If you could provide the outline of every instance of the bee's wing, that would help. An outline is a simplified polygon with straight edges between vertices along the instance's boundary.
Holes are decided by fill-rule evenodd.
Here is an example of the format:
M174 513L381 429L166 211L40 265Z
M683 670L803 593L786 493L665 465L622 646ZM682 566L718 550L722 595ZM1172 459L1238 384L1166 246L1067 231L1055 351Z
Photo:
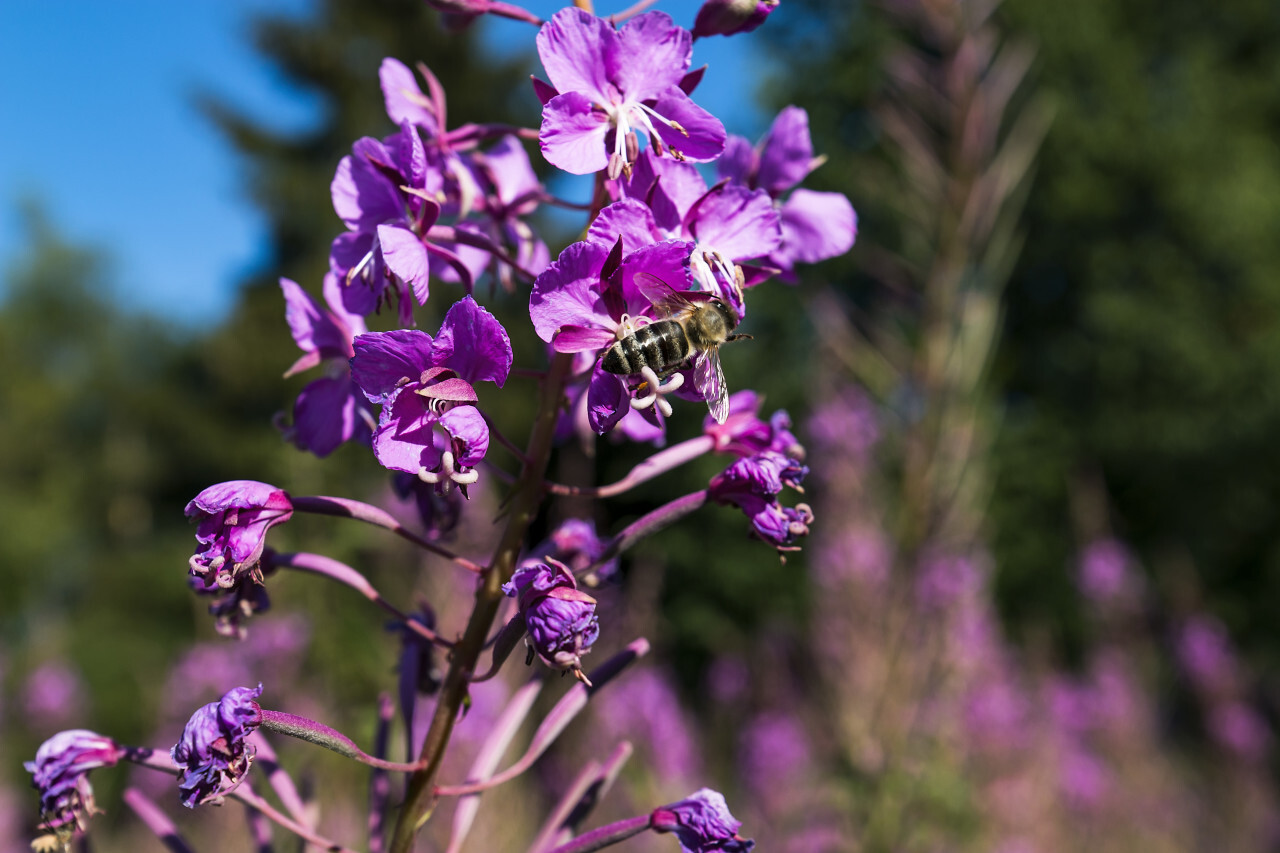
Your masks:
M657 276L647 272L641 271L634 274L634 281L643 296L662 313L669 314L692 305L697 301L706 301L712 295L695 292L680 292Z
M720 425L726 422L729 412L729 394L717 348L713 347L700 353L694 361L693 370L693 384L707 403L712 416Z

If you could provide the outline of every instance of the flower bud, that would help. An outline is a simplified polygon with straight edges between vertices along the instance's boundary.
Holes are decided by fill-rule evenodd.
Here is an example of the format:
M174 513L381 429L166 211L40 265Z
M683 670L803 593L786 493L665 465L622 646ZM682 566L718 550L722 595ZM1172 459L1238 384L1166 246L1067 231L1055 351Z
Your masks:
M217 702L209 703L196 711L185 726L181 739L170 751L171 757L181 770L179 785L183 805L190 808L207 803L220 804L225 796L239 786L249 769L256 751L255 747L247 742L247 738L262 722L261 708L254 700L263 692L260 684L257 688L240 687L231 689Z
M742 838L736 833L741 823L732 816L722 794L704 787L689 797L657 809L651 815L651 828L658 832L675 833L683 851L687 853L711 853L716 850L731 853L744 853L753 849L754 841Z
M732 35L752 31L761 25L778 4L780 0L707 0L697 14L692 32L695 37L702 37L714 35Z
M34 761L24 763L25 769L33 775L33 786L39 790L43 820L42 827L50 830L67 829L83 829L87 818L96 811L87 774L93 768L114 766L124 754L125 750L109 738L87 730L69 730L58 733L44 742L38 749Z

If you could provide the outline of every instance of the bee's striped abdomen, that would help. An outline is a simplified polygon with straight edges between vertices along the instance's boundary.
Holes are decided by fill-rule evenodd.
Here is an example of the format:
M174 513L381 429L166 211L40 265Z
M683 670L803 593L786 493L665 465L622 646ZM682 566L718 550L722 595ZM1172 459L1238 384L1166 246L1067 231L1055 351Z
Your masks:
M661 320L640 328L634 333L614 343L605 352L600 364L605 371L620 375L629 375L638 373L646 366L659 373L672 369L688 357L690 349L689 343L681 324L671 320Z

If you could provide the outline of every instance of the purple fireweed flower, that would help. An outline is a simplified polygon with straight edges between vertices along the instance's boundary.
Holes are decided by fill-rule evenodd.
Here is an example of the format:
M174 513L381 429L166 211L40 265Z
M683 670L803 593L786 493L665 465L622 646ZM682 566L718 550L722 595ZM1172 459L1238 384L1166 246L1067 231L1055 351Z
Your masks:
M23 686L22 703L27 719L45 731L64 726L73 713L83 713L86 706L84 684L76 671L62 662L50 661L42 664L29 674Z
M88 772L94 768L114 766L127 752L111 739L87 730L69 730L58 733L44 742L38 749L34 761L24 763L24 768L33 775L33 785L40 793L43 829L56 830L66 827L83 830L89 816L96 812L91 786L87 779Z
M1244 760L1259 762L1264 761L1271 738L1267 724L1257 711L1242 701L1228 701L1210 708L1207 718L1207 728L1214 741L1220 746Z
M294 511L287 492L272 485L256 481L241 480L222 483L207 488L186 505L186 517L197 519L197 549L189 561L192 586L200 592L215 592L232 588L245 576L261 581L260 561L265 544L266 533L271 527L288 521Z
M524 270L536 275L542 272L550 261L549 249L524 219L537 210L542 194L542 188L531 166L528 155L517 136L507 135L487 151L472 156L476 170L483 179L483 195L477 206L486 220L485 231L496 242L514 247L514 259ZM498 268L499 279L508 291L514 290L510 266L500 262ZM485 263L489 253L482 253Z
M779 0L706 0L697 13L692 33L695 38L716 35L733 35L752 31L759 27L779 4Z
M1140 591L1140 580L1132 571L1132 557L1126 548L1115 539L1106 538L1090 543L1080 557L1078 581L1082 593L1095 604L1102 607L1132 605Z
M684 785L701 774L698 745L694 727L670 679L661 672L651 668L645 668L630 675L591 701L599 703L594 714L604 743L611 744L623 739L648 747L646 751L646 766L651 766L658 781L665 785Z
M556 560L548 558L546 562L523 567L517 570L510 581L502 586L507 596L516 598L528 632L526 640L532 650L551 668L581 672L581 656L587 653L599 634L598 618L595 612L595 599L580 590L571 571Z
M465 499L460 490L450 490L443 494L433 484L422 481L416 475L403 472L394 472L392 478L392 489L401 500L412 501L422 525L426 538L432 541L440 541L451 538L461 520L463 503Z
M979 594L984 580L984 575L975 561L964 555L943 555L929 555L920 567L916 582L916 596L922 608L932 611L946 611L964 602L972 600Z
M809 469L795 460L774 451L764 451L752 456L740 458L711 480L708 491L709 497L714 501L739 507L751 521L756 535L779 550L797 550L793 543L806 534L814 516L807 504L798 504L793 508L781 506L776 498L785 485L797 490Z
M781 197L822 163L825 158L815 158L809 133L807 112L793 106L783 109L775 119L768 133L754 149L745 138L731 136L717 165L719 175L734 184L766 191L779 207L782 237L781 244L769 257L769 262L783 271L783 279L794 281L794 267L797 262L814 263L843 254L852 247L857 235L857 217L847 197L839 193L795 189L784 201Z
M1180 665L1192 683L1198 690L1213 695L1224 695L1233 691L1239 680L1238 665L1230 639L1224 626L1210 617L1197 615L1189 618L1182 628L1177 638L1176 653Z
M616 244L612 249L596 242L585 241L569 245L535 281L530 297L530 315L537 335L560 353L596 353L658 318L660 314L636 277L642 272L663 282L679 292L689 281L688 262L691 243L669 241L643 247L622 257L622 247ZM596 360L585 392L589 426L600 435L613 429L633 407L632 392L640 383L639 377L625 377L607 372ZM649 393L667 393L667 385Z
M748 456L768 450L780 453L793 459L801 460L805 459L805 449L791 431L791 419L784 410L776 410L768 421L761 420L758 413L764 398L751 390L744 390L735 393L729 397L729 416L722 425L709 415L704 419L703 432L714 439L716 451L741 456Z
M651 826L655 831L675 833L684 853L711 853L718 850L727 853L745 853L754 848L754 841L743 838L736 833L742 824L730 814L723 795L710 789L704 788L684 799L657 809L651 815Z
M325 376L310 383L299 393L293 409L293 424L284 430L286 439L320 457L326 456L344 442L351 440L369 441L374 423L371 408L350 377L349 360L354 354L352 343L354 337L367 331L363 317L347 310L342 303L342 287L336 274L327 273L324 282L324 295L327 306L323 306L292 280L281 277L280 282L286 304L286 317L292 336L303 354L285 373L286 377L326 362L329 367Z
M739 740L739 762L742 778L746 780L758 800L777 805L779 801L795 795L805 779L809 777L812 753L808 738L799 719L784 712L765 712L751 722L742 733Z
M546 92L540 136L541 151L550 163L572 174L592 174L606 168L613 179L628 169L640 150L637 131L643 131L656 154L670 153L678 159L706 162L716 158L724 148L725 131L719 120L695 104L680 87L692 59L692 35L674 24L666 13L650 12L633 17L618 32L603 20L577 8L560 9L537 35L537 50L555 93Z
M435 339L423 332L408 329L357 336L351 365L354 380L371 402L382 405L378 425L372 441L375 455L384 468L413 474L445 494L455 485L463 489L478 479L476 466L488 451L489 431L483 416L473 404L479 400L472 384L484 380L502 386L510 370L513 358L509 336L495 317L468 296L451 306Z
M626 252L659 240L676 239L695 243L690 263L691 274L700 289L712 293L732 306L741 319L747 313L742 289L761 283L777 270L748 263L775 253L782 240L779 214L767 192L722 183L709 189L693 164L668 161L646 153L639 158L635 172L628 180L613 182L618 200L601 211L589 230L589 238L610 245L621 237Z
M182 804L189 808L208 803L218 804L242 782L257 750L246 738L262 724L261 708L255 700L263 692L260 684L257 688L237 687L227 692L219 701L209 703L196 711L187 722L180 740L170 751L171 757L181 770L179 785Z
M208 611L215 621L215 630L220 636L242 640L248 635L245 624L251 617L270 609L271 603L264 581L266 576L274 572L274 567L260 564L260 572L256 574L243 574L236 577L229 588L215 587L211 589L205 587L203 578L192 576L188 580L195 593L216 596L208 607ZM270 551L264 551L263 562L269 563Z

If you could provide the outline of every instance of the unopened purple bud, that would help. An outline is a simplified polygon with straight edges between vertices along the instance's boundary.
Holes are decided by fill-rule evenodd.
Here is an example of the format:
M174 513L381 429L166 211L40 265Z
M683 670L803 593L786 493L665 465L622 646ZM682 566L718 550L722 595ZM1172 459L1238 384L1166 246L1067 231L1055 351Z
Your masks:
M715 850L730 853L744 853L753 849L754 841L742 838L736 833L742 823L731 815L722 794L704 787L686 799L656 809L651 815L651 826L655 831L675 833L684 853L710 853Z
M205 489L186 506L185 515L198 520L197 549L189 561L191 575L203 582L203 591L231 588L241 574L257 575L267 530L290 519L293 509L288 493L276 487L257 481L241 480L218 484Z
M34 761L24 763L25 769L33 775L33 786L39 790L41 799L42 827L54 830L74 824L75 829L83 829L87 818L96 811L87 773L94 768L114 766L126 751L109 738L87 730L69 730L58 733L44 742L38 749Z
M527 642L543 661L551 668L580 671L582 655L587 654L600 633L595 599L578 589L575 578L566 566L548 557L546 562L520 568L503 588L504 594L517 598L528 632Z
M779 0L707 0L697 14L692 32L695 37L702 37L714 35L731 35L753 31L761 25L769 15L779 4Z
M209 703L196 711L185 726L181 739L170 751L171 757L181 770L179 785L183 805L189 808L208 803L220 804L223 798L241 784L257 751L246 739L262 722L261 708L255 700L263 692L260 684L257 688L240 687L231 689L217 702Z

